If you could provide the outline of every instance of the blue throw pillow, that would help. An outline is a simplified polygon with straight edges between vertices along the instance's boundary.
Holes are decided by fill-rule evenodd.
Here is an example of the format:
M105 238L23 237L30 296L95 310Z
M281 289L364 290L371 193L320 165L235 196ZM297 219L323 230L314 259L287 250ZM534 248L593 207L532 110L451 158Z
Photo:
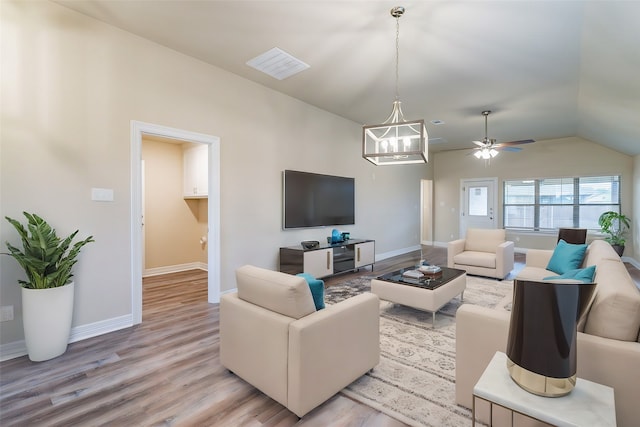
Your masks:
M585 283L593 283L593 279L595 274L596 266L594 265L584 268L580 269L576 269L570 270L561 275L557 276L552 276L546 277L542 280L547 280L570 279L579 280Z
M307 273L301 273L296 275L302 277L307 281L314 301L314 303L317 311L325 308L324 297L324 283L322 280L316 279L311 275Z
M547 266L546 269L554 272L558 274L563 274L571 270L579 268L582 264L587 248L587 244L572 244L566 243L564 240L560 240L557 245Z

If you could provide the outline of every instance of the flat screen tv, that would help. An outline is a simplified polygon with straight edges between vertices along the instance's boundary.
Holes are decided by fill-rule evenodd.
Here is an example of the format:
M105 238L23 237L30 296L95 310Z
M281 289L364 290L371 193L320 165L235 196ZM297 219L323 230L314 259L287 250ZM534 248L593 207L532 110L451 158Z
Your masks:
M354 178L336 176L289 170L284 170L283 175L283 229L311 227L350 225L355 223L355 182Z

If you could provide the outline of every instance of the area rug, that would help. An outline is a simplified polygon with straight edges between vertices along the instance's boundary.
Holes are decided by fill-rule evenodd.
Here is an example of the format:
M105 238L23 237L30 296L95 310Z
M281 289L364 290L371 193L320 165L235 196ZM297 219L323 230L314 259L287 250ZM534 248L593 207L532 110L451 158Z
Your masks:
M436 328L432 328L432 314L381 300L380 317L380 334L381 360L377 367L341 391L344 395L374 408L411 426L441 427L446 426L469 426L471 422L471 411L455 404L455 313L461 302L457 296L436 314ZM488 307L504 306L510 302L509 295L514 282L468 276L463 302ZM371 277L360 277L327 287L325 297L326 304L333 304L359 293L370 291Z

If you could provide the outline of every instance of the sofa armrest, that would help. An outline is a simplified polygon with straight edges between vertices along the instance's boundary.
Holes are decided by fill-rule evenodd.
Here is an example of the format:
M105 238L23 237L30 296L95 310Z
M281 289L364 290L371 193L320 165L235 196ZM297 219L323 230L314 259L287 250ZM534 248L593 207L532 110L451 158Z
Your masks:
M220 363L225 367L275 400L286 406L287 402L287 356L289 336L289 326L295 319L266 309L243 300L238 297L236 293L222 295L220 303Z
M457 311L456 316L456 367L455 374L456 378L455 385L456 403L468 408L472 408L472 400L473 388L491 360L496 351L506 352L510 318L510 312L492 309L464 303Z
M553 254L553 250L529 249L526 253L526 266L535 267L545 269L549 262Z
M288 408L301 417L371 369L379 363L380 348L379 339L379 298L373 293L364 293L335 304L291 323L289 330Z
M506 277L514 268L514 242L510 241L506 241L498 245L496 252L496 276L500 278Z
M640 391L640 343L633 341L620 341L582 333L578 333L577 340L577 376L594 382L614 387L617 425L621 427L629 427L637 425L640 418L640 406L637 401Z
M466 239L460 239L448 242L447 247L447 267L454 268L454 259L453 261L454 256L464 251Z

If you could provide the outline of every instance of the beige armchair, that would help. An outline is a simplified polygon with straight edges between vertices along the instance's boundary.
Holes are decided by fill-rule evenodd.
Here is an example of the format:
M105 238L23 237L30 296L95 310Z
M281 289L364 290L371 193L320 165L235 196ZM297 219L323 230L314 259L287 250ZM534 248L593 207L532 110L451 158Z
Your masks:
M465 270L469 274L492 277L502 280L514 269L514 243L506 240L506 231L502 229L468 229L466 238L448 242L447 267Z
M236 271L237 292L223 295L220 304L220 359L222 365L301 417L331 397L343 388L379 364L379 298L371 293L361 294L317 311L308 285L304 278L251 266L243 266Z

